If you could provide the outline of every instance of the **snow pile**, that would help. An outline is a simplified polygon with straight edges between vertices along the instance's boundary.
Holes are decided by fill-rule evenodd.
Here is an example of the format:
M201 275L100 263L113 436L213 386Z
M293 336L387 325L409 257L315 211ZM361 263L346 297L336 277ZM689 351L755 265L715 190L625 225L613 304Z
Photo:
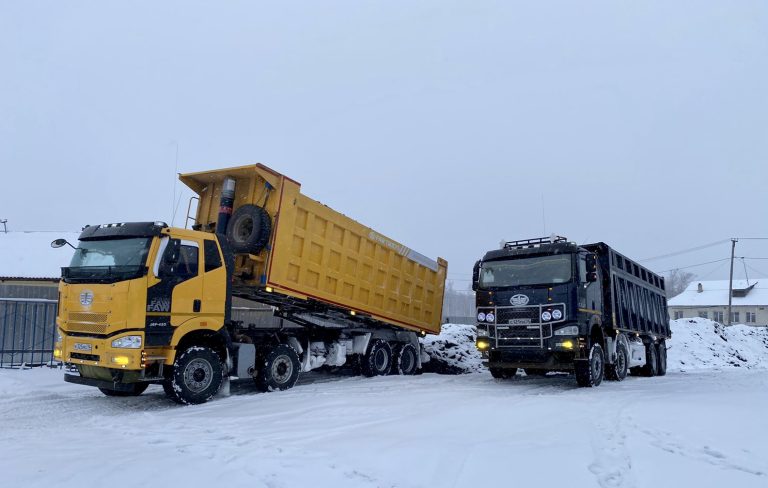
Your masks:
M768 328L741 325L725 326L711 320L700 318L689 318L670 321L673 335L668 344L668 366L670 370L683 371L695 369L752 368L768 368Z
M423 371L444 374L459 374L483 371L481 356L475 347L476 335L476 327L472 325L460 324L443 324L439 335L426 336L421 340L424 350L429 355L430 361L423 363Z

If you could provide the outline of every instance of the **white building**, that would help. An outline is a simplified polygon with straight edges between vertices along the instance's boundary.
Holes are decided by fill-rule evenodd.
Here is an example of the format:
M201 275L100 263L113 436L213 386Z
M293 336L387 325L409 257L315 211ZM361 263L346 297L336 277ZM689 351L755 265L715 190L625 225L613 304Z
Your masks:
M707 318L727 325L729 280L720 280L718 281L693 281L684 292L668 301L669 314L672 319L700 317ZM768 279L752 279L748 280L733 280L732 309L732 323L759 326L768 326Z

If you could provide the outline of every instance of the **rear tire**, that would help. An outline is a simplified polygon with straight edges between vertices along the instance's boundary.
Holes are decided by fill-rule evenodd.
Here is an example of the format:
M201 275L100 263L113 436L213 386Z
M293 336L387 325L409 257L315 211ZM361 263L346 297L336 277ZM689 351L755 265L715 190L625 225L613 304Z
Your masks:
M395 349L392 370L392 374L407 375L415 375L418 368L418 354L416 349L410 342L399 346Z
M588 360L581 360L576 362L575 367L575 373L577 384L581 387L596 387L600 385L604 376L604 355L603 350L600 344L595 343L591 346Z
M114 397L123 397L138 396L142 394L148 387L150 383L134 383L131 391L121 391L113 390L105 388L98 388L104 395Z
M166 394L171 400L181 404L199 404L207 402L217 394L222 385L224 370L221 358L213 349L203 346L191 346L177 356L170 377L163 382L163 387Z
M493 378L498 379L508 379L515 376L517 372L517 368L500 368L490 367L489 369L491 374Z
M665 376L667 371L667 351L666 344L663 339L657 346L657 376Z
M621 381L627 377L629 360L628 353L626 346L623 342L617 342L616 351L616 358L614 364L608 364L605 368L605 376L607 380L616 381Z
M646 364L641 368L641 372L642 376L649 377L657 376L658 372L658 366L657 349L655 344L650 343L646 345Z
M297 352L290 346L286 344L279 344L271 349L264 358L264 362L254 379L258 389L264 392L278 390L285 390L293 387L298 379L300 371L300 362Z
M392 351L391 347L387 341L380 339L374 339L371 343L366 354L361 359L361 371L364 376L370 377L384 375L388 374L392 367Z

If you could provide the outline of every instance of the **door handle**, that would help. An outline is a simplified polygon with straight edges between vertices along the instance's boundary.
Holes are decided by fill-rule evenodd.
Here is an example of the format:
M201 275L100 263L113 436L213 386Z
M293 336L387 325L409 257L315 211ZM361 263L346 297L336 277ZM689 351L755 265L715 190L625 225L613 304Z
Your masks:
M201 311L201 300L199 299L195 299L193 302L193 312L198 313Z

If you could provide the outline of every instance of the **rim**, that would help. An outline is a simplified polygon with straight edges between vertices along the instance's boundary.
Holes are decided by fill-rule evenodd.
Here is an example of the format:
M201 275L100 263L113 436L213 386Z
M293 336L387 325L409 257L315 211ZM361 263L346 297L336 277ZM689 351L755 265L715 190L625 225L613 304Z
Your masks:
M211 385L213 377L212 373L213 369L210 363L203 359L198 358L193 360L185 367L183 376L185 385L192 391L196 393L204 390Z
M413 355L409 349L404 349L400 359L400 368L403 373L410 373L411 369L415 363Z
M383 371L388 364L387 355L384 349L380 349L375 352L374 358L374 365L378 371Z
M254 225L253 219L247 216L245 216L239 220L236 227L235 238L240 242L246 241L253 231Z
M271 367L271 375L274 381L281 384L286 383L291 377L293 373L293 362L285 355L281 355L275 359Z
M593 379L596 379L600 377L602 370L602 358L601 356L597 354L593 356L594 359L592 365L592 371Z
M619 375L622 375L625 370L626 366L626 355L622 353L621 353L617 355L617 363Z

